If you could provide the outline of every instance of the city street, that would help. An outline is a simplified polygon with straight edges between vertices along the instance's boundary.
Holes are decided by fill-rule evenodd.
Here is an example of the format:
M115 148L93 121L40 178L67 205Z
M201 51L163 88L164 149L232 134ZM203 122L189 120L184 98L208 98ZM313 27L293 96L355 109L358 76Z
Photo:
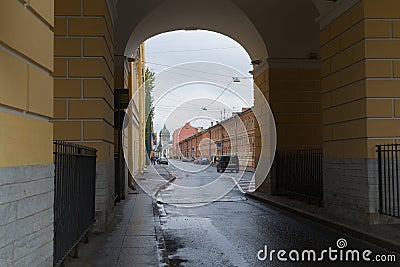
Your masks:
M191 163L182 162L177 160L170 160L170 163L167 168L176 178L173 184L164 190L158 196L158 200L165 203L183 206L200 206L216 200L223 201L242 200L244 197L242 193L250 188L254 188L253 173L249 172L239 171L239 173L228 172L219 174L214 166L204 165L199 165ZM236 186L237 183L241 186Z
M212 192L206 192L207 184L216 180L221 174L217 173L215 167L208 167L172 160L168 167L158 166L157 169L166 168L177 177L173 184L161 191L157 197L161 225L170 265L175 266L312 266L398 266L398 263L375 263L375 255L388 255L394 253L382 249L371 244L329 228L325 226L271 207L252 199L248 199L235 185L234 176L229 173L221 177L211 186ZM290 250L298 250L301 259L303 249L316 251L316 259L324 255L322 262L305 261L297 263L289 258ZM359 249L360 262L345 262L346 250ZM322 251L329 249L343 251L336 253L339 258L334 261L330 261L328 252L321 254ZM263 249L267 246L268 255L272 252L272 262L268 257L262 261L258 259L257 254L261 257L265 256L265 252L257 253ZM370 262L362 261L362 254L365 249L371 250ZM284 256L288 261L279 261L277 253L280 249L288 252ZM224 191L231 186L235 187L227 194L222 196L218 199L217 194ZM246 180L251 180L251 173L245 173ZM219 200L210 203L215 197ZM342 262L339 254L343 253ZM179 186L192 188L186 189ZM338 243L339 238L343 243Z

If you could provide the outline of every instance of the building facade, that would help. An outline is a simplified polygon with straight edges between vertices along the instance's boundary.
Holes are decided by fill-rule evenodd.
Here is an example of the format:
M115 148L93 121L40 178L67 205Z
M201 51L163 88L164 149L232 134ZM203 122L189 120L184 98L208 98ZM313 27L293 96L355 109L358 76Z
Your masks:
M198 158L205 157L212 161L216 156L227 155L237 155L239 159L239 164L242 169L254 171L256 166L255 161L255 119L254 114L251 108L249 108L233 114L233 116L212 126L207 129L192 135L179 142L180 150L185 157L193 157Z
M123 132L123 146L125 150L123 151L128 167L125 171L125 175L124 180L128 182L131 186L135 176L143 172L146 161L145 130L145 67L145 45L143 42L136 51L132 55L130 62L126 62L127 66L128 72L124 74L124 88L128 88L130 103L125 111L128 116L130 117L128 127ZM117 146L114 146L114 152L118 152ZM126 196L128 186L125 186L125 194ZM117 142L118 136L115 136L115 145ZM115 130L115 134L118 135L118 134Z
M173 142L172 153L171 153L174 158L178 158L182 157L182 154L179 146L179 142L190 136L195 134L199 132L199 129L195 127L191 126L191 125L188 121L184 126L178 129L177 129L173 132L172 141Z

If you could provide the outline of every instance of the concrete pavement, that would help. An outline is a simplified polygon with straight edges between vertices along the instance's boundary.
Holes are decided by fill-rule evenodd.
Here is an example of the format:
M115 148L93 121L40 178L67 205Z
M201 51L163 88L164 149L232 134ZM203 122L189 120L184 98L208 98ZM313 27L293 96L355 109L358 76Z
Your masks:
M143 190L151 193L156 191L167 181L159 176L154 168L151 166L138 178L143 189L142 189L138 188L136 192L130 192L126 199L117 204L115 219L107 232L99 234L89 234L89 244L79 244L79 257L76 259L69 257L65 263L66 267L111 267L156 266L168 264L168 258L162 256L164 246L158 213L153 198L146 194Z

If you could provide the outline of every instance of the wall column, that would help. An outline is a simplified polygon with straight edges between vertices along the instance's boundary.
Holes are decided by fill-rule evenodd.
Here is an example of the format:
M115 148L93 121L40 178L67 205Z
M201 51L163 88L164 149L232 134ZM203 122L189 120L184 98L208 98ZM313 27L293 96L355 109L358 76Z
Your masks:
M378 182L376 145L383 143L393 143L400 138L400 128L399 124L400 112L400 62L400 28L399 17L400 2L395 0L364 0L357 3L340 14L330 14L330 18L336 15L336 19L332 21L326 21L322 18L321 42L322 70L322 90L324 161L324 200L326 208L330 211L351 214L355 218L359 218L374 223L378 217Z
M113 92L114 88L113 27L105 1L83 0L73 0L69 1L55 0L55 28L54 61L54 138L69 141L97 149L96 210L96 221L95 230L104 231L113 218L114 202L114 166L113 153L114 149L113 130L113 111L114 101Z
M52 0L32 1L2 0L0 6L0 139L0 266L52 266L53 260L54 185L53 140L53 126L50 120L53 116L53 79L50 75L53 71L53 30L54 20Z
M265 114L267 111L263 106L262 93L268 102L272 111L275 120L277 135L277 151L314 148L320 148L322 144L321 110L320 65L317 60L299 59L300 60L284 59L270 59L268 63L268 68L262 72L255 73L255 82L261 92L255 91L255 114ZM274 178L273 169L271 173L267 178L259 190L270 193L274 193ZM256 153L256 162L260 161L259 157L261 150L261 143L260 130L257 124L255 141ZM268 123L262 115L258 122L260 127L268 127ZM262 141L267 143L268 137L264 136Z

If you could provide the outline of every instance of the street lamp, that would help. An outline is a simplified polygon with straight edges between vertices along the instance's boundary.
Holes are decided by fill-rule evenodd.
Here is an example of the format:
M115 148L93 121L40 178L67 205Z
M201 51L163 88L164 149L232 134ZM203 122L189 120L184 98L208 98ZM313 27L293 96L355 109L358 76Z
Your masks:
M231 84L233 82L237 83L241 81L240 80L238 77L232 77L232 80L226 85L224 89L217 98L212 101L214 102L212 102L207 106L202 108L202 110L206 110L207 108L208 107L215 103L223 94L228 88Z
M241 82L239 78L237 77L232 77L232 80L226 85L224 89L217 98L212 101L209 105L202 107L195 121L197 120L197 119L200 115L202 111L207 111L209 107L217 101L223 94L233 82L236 83Z

